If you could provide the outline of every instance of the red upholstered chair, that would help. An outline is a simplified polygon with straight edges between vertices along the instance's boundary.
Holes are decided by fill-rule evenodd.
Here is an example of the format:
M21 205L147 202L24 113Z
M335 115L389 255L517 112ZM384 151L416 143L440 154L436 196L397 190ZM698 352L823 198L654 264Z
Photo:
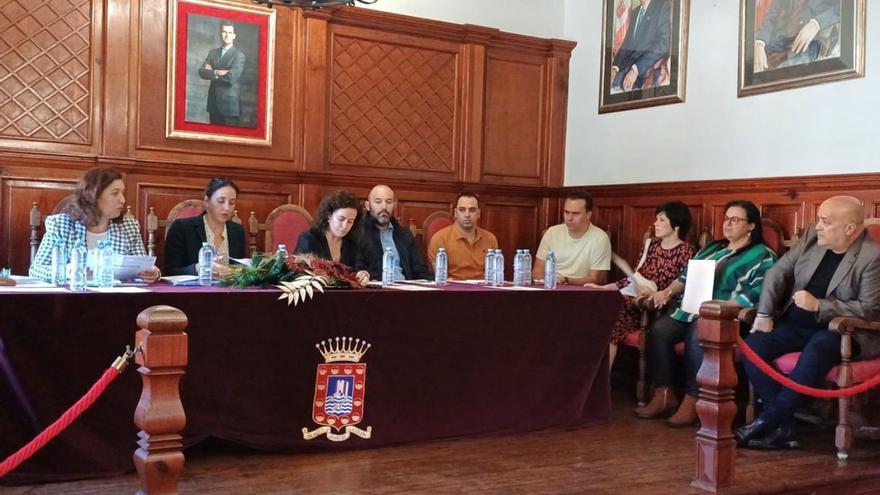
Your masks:
M279 244L284 244L291 253L296 245L300 234L310 228L313 221L312 216L302 207L292 204L286 204L276 208L268 215L265 223L259 223L253 211L249 215L249 245L252 256L257 250L257 236L260 230L265 231L264 252L275 253Z
M150 256L154 256L157 243L156 231L160 228L167 229L176 219L193 217L202 214L205 208L203 200L197 199L189 199L177 203L169 212L166 219L159 219L155 212L155 208L151 205L147 217L147 230L148 234L147 245L147 251Z
M440 230L454 223L454 216L448 212L442 211L438 211L430 214L426 217L423 223L423 243L427 246L434 234Z
M30 237L29 235L30 251L30 261L32 261L38 249L41 239L40 233L43 228L47 215L43 215L40 210L37 202L33 202L29 217ZM69 195L55 205L51 214L57 214L62 212L73 199L73 195Z

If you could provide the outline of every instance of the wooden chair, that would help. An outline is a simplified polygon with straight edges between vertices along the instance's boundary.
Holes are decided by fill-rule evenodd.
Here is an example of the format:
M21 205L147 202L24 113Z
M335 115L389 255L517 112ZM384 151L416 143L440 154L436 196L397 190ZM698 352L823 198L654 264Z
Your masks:
M310 228L313 222L311 214L300 206L292 204L285 204L276 208L268 215L265 223L260 223L256 217L255 212L251 211L248 222L249 250L251 255L257 252L257 237L260 231L265 231L264 252L275 253L279 244L285 244L288 251L292 253L297 243L299 235Z
M147 217L147 226L148 236L147 247L148 255L154 256L157 241L156 232L160 227L166 229L178 218L187 218L196 216L202 214L205 208L203 200L197 199L189 199L177 203L170 211L166 219L159 219L155 213L155 208L150 205ZM237 218L237 213L233 218Z
M648 385L646 379L647 364L645 348L648 329L656 318L658 312L649 306L647 298L643 297L638 297L635 303L641 310L639 326L631 329L625 335L621 345L636 349L638 353L638 379L636 389L636 394L639 406L645 405L648 395ZM644 247L644 241L653 236L653 227L651 225L645 232L642 239Z
M841 333L841 363L830 370L825 378L826 382L844 388L861 383L880 372L880 359L852 360L852 334L857 328L880 332L880 321L868 321L856 318L843 316L832 319L829 325L830 330ZM842 460L847 459L854 438L851 418L851 406L854 401L852 397L839 397L838 402L838 422L835 433L835 444L838 450L837 457ZM787 375L791 373L796 365L800 352L786 354L774 360L773 366L782 373ZM880 218L869 218L865 222L869 236L880 243ZM749 383L749 400L746 410L746 422L750 423L754 420L756 399L753 386ZM754 322L757 312L754 307L740 311L739 320L750 325Z
M29 236L30 252L30 256L29 261L32 262L38 249L42 237L40 234L43 229L47 215L43 215L40 210L37 202L33 202L29 215L29 224L30 232ZM51 214L57 214L62 212L74 199L73 195L71 194L61 200L53 209Z

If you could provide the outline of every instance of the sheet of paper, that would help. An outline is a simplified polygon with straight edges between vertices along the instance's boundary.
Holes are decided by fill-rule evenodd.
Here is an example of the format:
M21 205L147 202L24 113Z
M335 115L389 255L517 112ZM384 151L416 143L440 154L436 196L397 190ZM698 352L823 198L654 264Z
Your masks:
M451 280L450 278L449 282L452 283L456 283L474 285L479 285L484 283L484 279L461 280Z
M160 280L166 281L174 285L178 285L185 284L193 282L198 282L198 276L194 275L179 275L175 276L164 276L160 277Z
M45 293L66 293L71 292L67 289L62 287L56 287L51 285L43 286L18 285L16 286L0 286L0 293L9 292L22 292Z
M394 285L383 287L386 289L390 289L410 291L434 291L441 290L437 288L422 285L408 284L394 284Z
M704 302L712 299L714 284L715 270L716 260L690 260L688 264L687 273L687 277L681 309L689 313L695 314L699 314L700 305Z
M139 287L122 286L122 287L103 288L97 287L90 287L87 289L94 292L103 293L143 293L150 292L150 290Z
M542 287L528 286L504 286L502 287L494 287L494 288L506 290L532 291L539 291L546 290Z
M119 280L131 280L137 277L139 273L155 265L156 257L152 256L114 255L114 277Z
M238 264L242 265L251 266L252 264L252 259L250 258L230 258L229 261L233 264Z
M17 286L34 287L43 287L45 288L54 287L53 285L36 278L24 276L11 275L10 278L15 281Z

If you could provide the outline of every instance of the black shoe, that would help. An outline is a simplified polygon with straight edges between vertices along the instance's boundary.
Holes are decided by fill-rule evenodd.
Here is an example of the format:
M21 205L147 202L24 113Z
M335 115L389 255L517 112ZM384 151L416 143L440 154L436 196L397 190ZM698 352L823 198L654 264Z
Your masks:
M751 423L740 427L735 430L734 435L736 439L737 446L742 447L746 446L750 440L763 436L771 432L772 428L768 421L760 417Z
M762 437L749 440L746 446L747 448L763 450L794 449L799 449L802 447L800 439L791 427L780 427L775 429L770 433Z

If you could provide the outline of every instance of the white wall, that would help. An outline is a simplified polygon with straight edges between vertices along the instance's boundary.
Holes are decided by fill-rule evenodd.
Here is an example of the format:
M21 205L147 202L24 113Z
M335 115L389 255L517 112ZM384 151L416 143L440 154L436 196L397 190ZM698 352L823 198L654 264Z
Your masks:
M880 125L877 120L880 109L880 46L876 42L880 25L880 9L868 9L865 78L740 98L736 97L737 75L739 0L692 0L685 103L599 115L598 108L602 8L598 0L566 0L565 37L577 41L571 64L565 185L580 185L831 174L880 171Z
M509 32L549 38L563 38L565 0L462 0L379 0L376 4L368 6L357 4L358 8L367 8L437 20L461 24L473 24L496 28Z

